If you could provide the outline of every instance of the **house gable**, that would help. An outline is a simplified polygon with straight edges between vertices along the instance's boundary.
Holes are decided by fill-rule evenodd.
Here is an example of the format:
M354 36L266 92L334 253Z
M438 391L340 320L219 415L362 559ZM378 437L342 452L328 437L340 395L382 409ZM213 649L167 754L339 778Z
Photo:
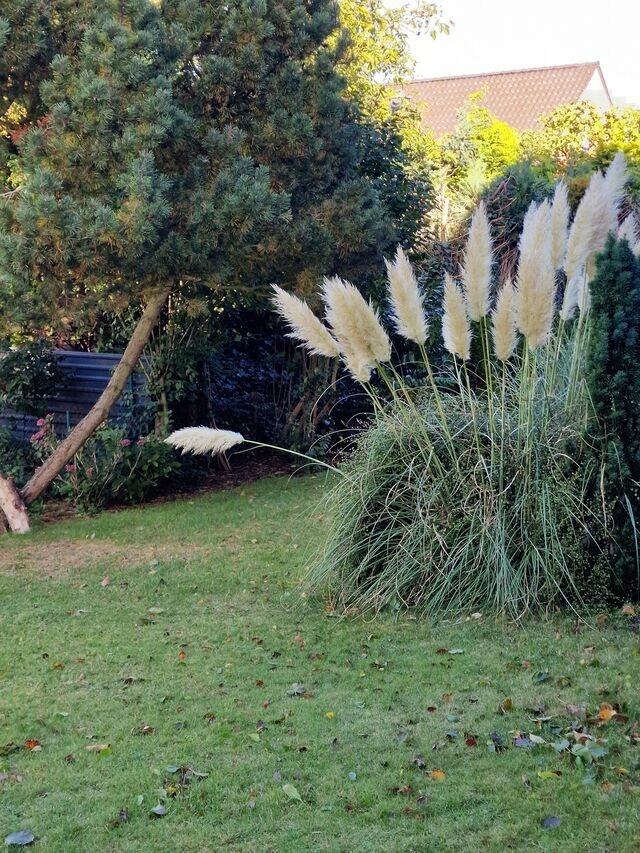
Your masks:
M413 81L403 86L403 93L416 103L421 113L423 128L432 132L437 136L452 132L455 127L458 114L470 96L481 91L484 96L481 103L501 120L520 131L536 129L539 116L548 114L558 106L576 102L584 98L591 100L600 109L608 109L613 105L598 62L568 65Z

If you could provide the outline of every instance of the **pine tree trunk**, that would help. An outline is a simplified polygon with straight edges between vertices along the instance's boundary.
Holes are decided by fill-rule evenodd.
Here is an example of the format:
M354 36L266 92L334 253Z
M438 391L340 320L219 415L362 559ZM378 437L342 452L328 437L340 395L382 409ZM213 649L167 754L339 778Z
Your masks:
M16 533L24 533L29 532L30 528L26 507L20 494L18 491L12 478L6 478L0 475L0 512L3 516L0 520L0 533L6 532L7 527Z
M28 505L40 496L84 443L107 418L111 409L121 394L143 351L158 320L171 288L167 286L150 297L123 355L105 389L93 407L58 446L54 452L37 470L20 492L25 505Z

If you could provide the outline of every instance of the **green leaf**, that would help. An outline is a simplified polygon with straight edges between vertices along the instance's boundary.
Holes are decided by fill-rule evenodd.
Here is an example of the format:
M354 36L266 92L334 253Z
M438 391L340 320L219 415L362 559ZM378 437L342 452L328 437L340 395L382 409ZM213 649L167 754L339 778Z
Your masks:
M282 790L289 799L298 801L302 803L303 801L296 787L289 783L287 783L282 786Z

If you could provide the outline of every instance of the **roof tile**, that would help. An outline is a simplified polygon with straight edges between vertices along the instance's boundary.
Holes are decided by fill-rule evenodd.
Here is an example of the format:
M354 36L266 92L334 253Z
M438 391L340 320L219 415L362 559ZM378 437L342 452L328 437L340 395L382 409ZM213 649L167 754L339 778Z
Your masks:
M598 62L453 77L416 80L404 85L403 92L420 106L423 126L438 135L452 132L455 126L458 113L470 95L480 91L485 92L482 104L500 119L520 131L534 129L540 116L547 114L558 106L580 100L595 72L600 70Z

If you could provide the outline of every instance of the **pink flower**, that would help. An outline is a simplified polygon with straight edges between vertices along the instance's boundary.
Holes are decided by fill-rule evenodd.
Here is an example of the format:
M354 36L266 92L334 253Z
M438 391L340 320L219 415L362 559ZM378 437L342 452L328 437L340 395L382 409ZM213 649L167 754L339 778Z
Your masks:
M45 425L46 421L44 418L40 418L36 421L36 425L39 427L41 427Z
M44 433L41 429L31 436L31 440L32 442L36 442L40 440L44 437Z
M137 446L142 446L145 444L145 440L142 436L141 438L139 438L137 442Z
M68 464L65 466L65 470L70 473L76 473L78 467L74 464Z
M131 442L130 440L125 438L125 439L120 440L119 444L123 447L127 447L130 446Z

